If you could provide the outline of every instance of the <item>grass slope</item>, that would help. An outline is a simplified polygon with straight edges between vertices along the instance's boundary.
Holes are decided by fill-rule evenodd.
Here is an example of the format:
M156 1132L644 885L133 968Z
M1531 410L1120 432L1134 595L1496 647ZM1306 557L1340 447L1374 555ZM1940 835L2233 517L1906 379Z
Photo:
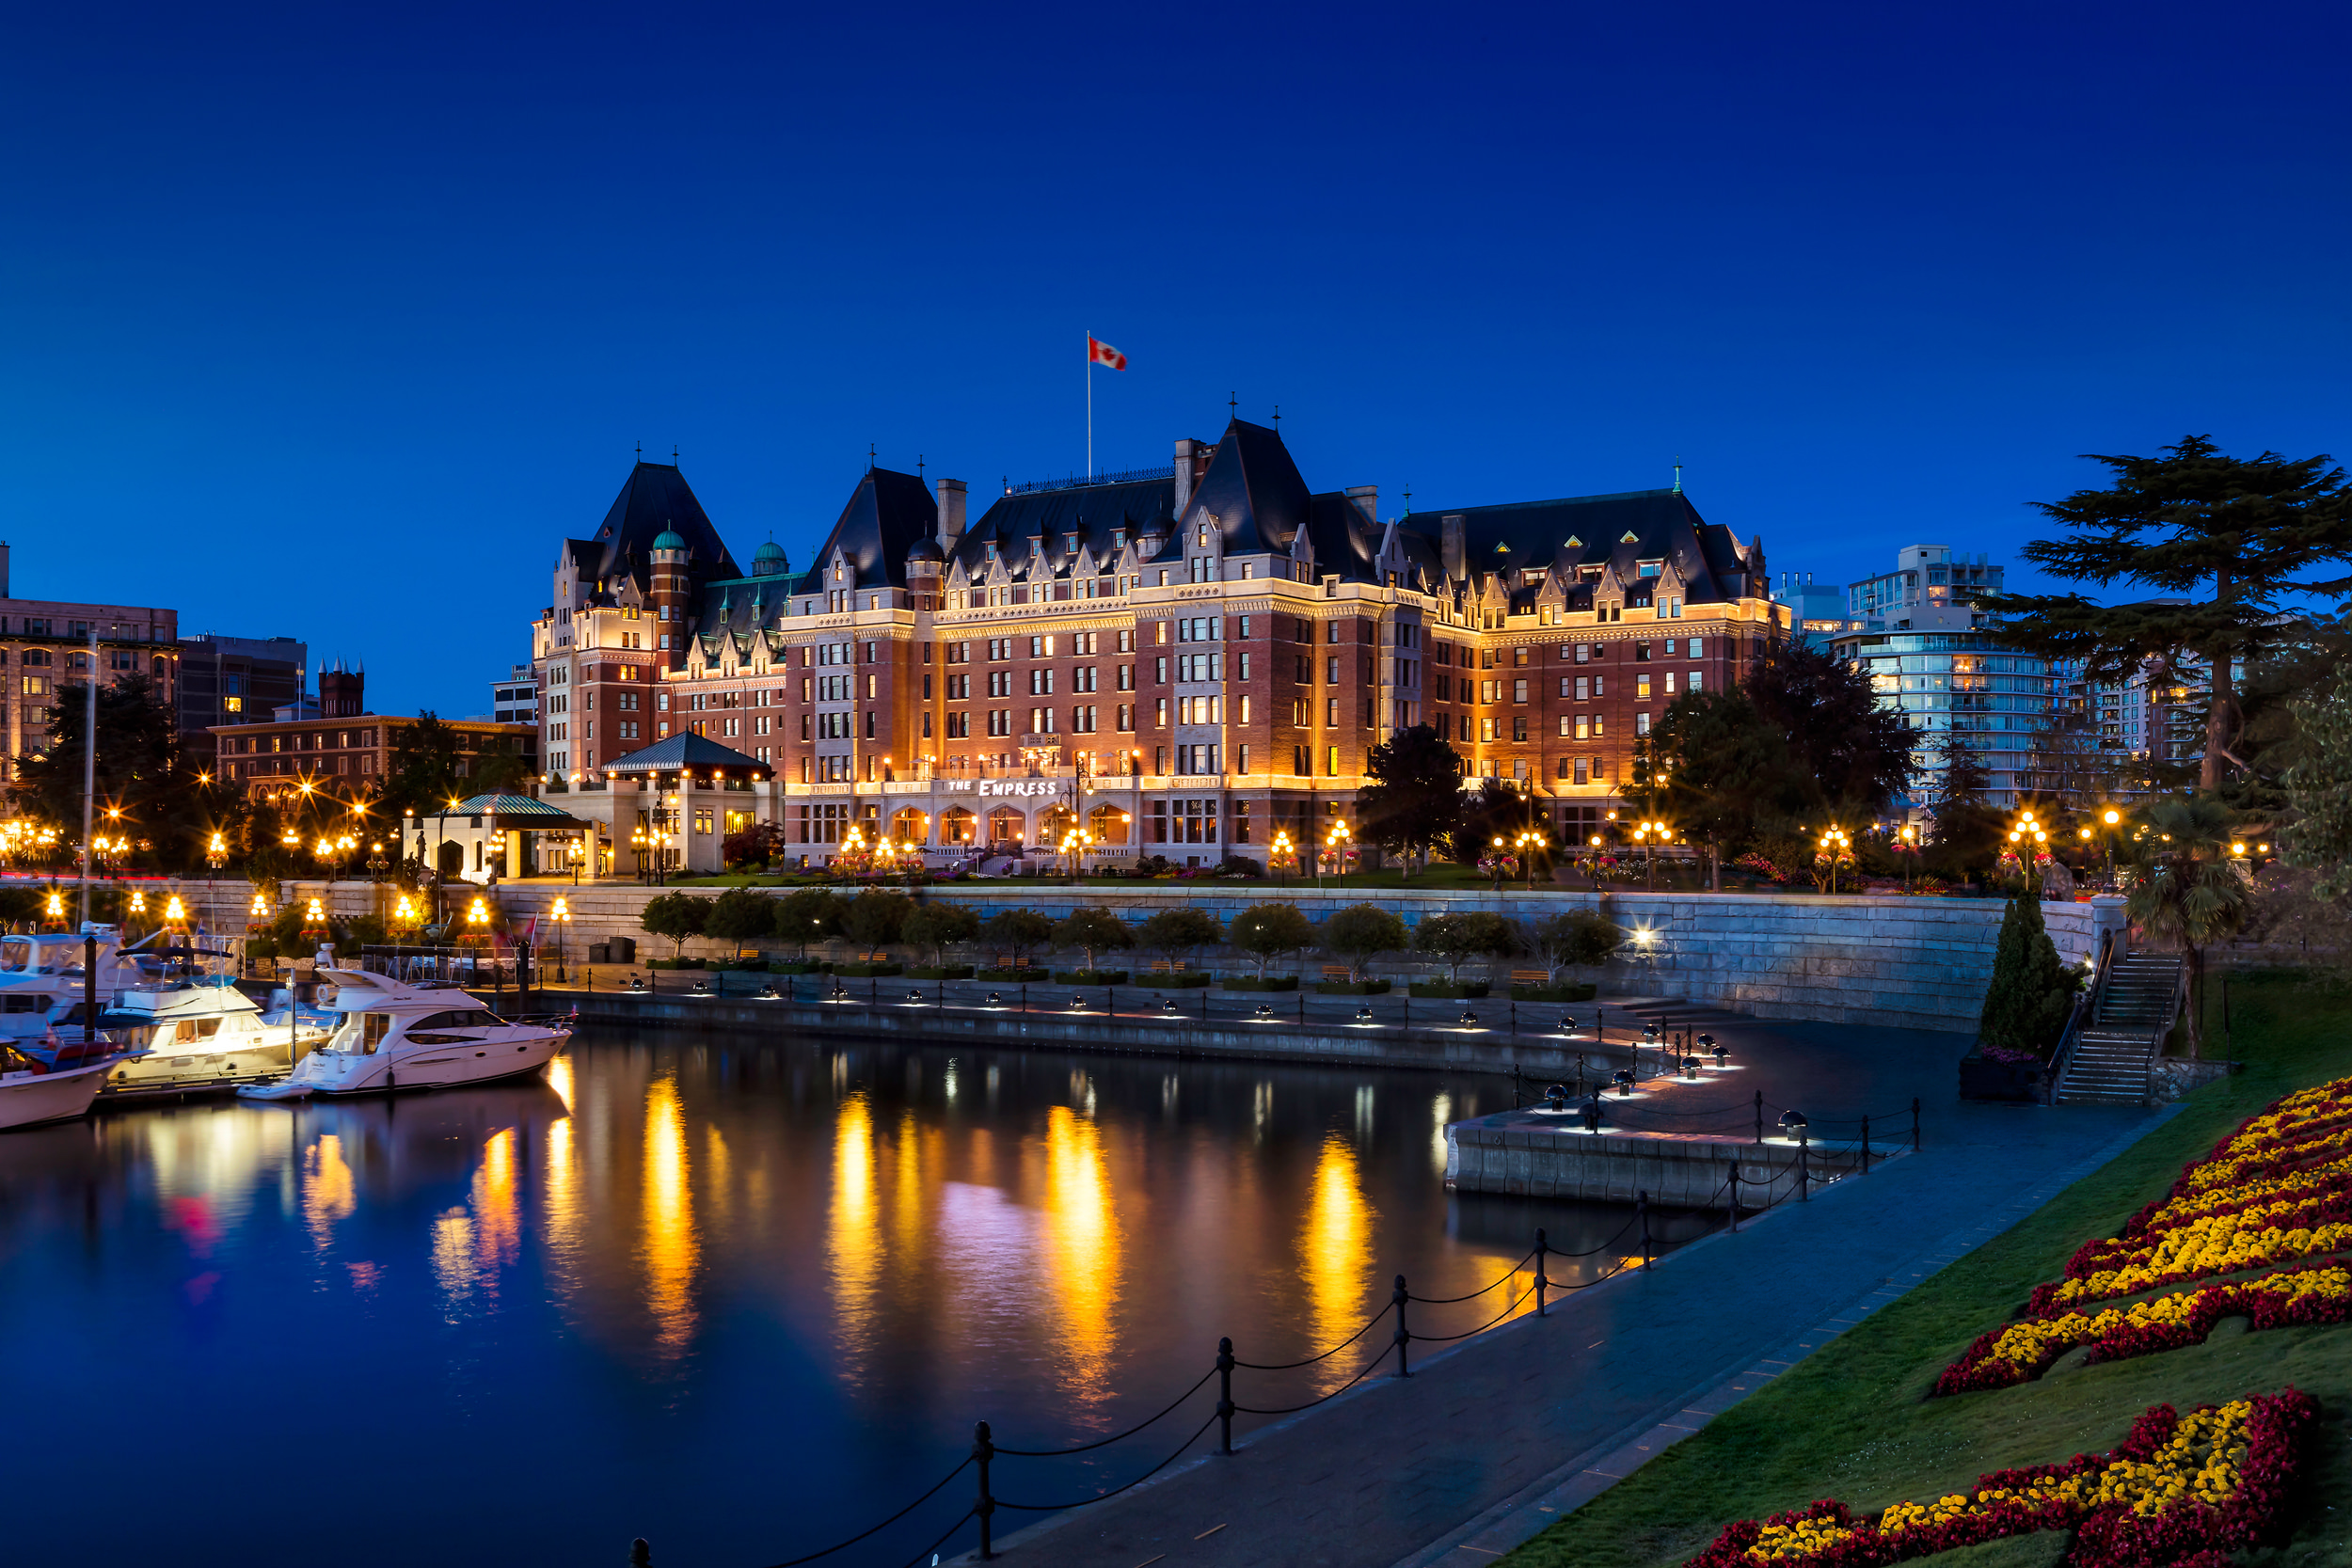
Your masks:
M1965 1489L1986 1469L2061 1460L2113 1446L2145 1406L2169 1402L2183 1409L2294 1384L2319 1399L2323 1418L2291 1544L2259 1557L2278 1563L2352 1562L2352 1326L2233 1333L2227 1324L2202 1346L2101 1366L2057 1371L2018 1387L1928 1401L1934 1377L1981 1332L2010 1319L2036 1282L2058 1277L2079 1242L2115 1228L2241 1120L2289 1090L2352 1073L2352 999L2299 989L2292 977L2277 976L2233 984L2236 1053L2249 1069L2191 1098L2178 1116L2004 1235L1943 1271L1503 1560L1512 1568L1666 1568L1700 1552L1726 1524L1835 1497L1864 1512ZM2002 1543L1924 1560L1951 1568L2009 1568L2054 1561L2064 1541Z

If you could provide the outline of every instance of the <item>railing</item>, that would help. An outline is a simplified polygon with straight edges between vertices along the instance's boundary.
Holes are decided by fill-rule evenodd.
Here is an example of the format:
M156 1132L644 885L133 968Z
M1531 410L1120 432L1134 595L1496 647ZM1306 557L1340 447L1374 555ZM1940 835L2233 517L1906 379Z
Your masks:
M1412 1346L1467 1341L1521 1316L1548 1317L1552 1295L1592 1288L1625 1272L1650 1272L1656 1255L1646 1191L1637 1194L1631 1215L1612 1238L1580 1253L1550 1248L1543 1229L1535 1230L1533 1247L1503 1273L1476 1291L1443 1298L1413 1293L1404 1275L1395 1275L1389 1302L1345 1338L1307 1356L1276 1364L1241 1360L1232 1337L1220 1338L1215 1354L1193 1383L1154 1414L1112 1436L1054 1446L1017 1448L998 1445L989 1421L977 1421L972 1448L959 1463L894 1513L833 1544L774 1563L771 1568L796 1568L828 1559L914 1518L969 1469L976 1474L971 1505L911 1555L902 1559L903 1539L876 1561L919 1565L933 1560L966 1526L977 1524L977 1554L984 1560L996 1557L994 1514L1000 1511L1041 1515L1068 1512L1117 1497L1161 1473L1217 1427L1216 1454L1238 1458L1232 1440L1235 1415L1279 1418L1301 1413L1338 1398L1389 1366L1394 1379L1411 1378ZM999 1497L997 1467L1001 1461L1051 1461L1089 1454L1135 1437L1193 1405L1215 1378L1217 1395L1194 1431L1152 1465L1115 1487L1043 1504ZM1344 1383L1299 1402L1250 1407L1237 1402L1235 1372L1279 1375L1316 1366L1358 1345L1367 1345L1366 1359ZM1802 1145L1800 1163L1767 1181L1741 1181L1736 1166L1705 1204L1690 1206L1690 1212L1722 1212L1734 1231L1740 1218L1809 1197L1810 1187L1836 1178L1809 1177ZM1411 1308L1447 1308L1485 1300L1500 1291L1506 1296L1499 1309L1459 1332L1429 1333ZM1604 1259L1592 1277L1569 1283L1548 1275L1552 1259ZM631 1544L631 1568L651 1568L651 1545L641 1538ZM1383 1322L1391 1322L1386 1345L1368 1338ZM1866 1130L1861 1169L1869 1165Z
M1142 483L1173 478L1175 470L1173 463L1165 466L1117 471L1103 471L1088 477L1071 476L1065 478L1026 482L1008 486L1006 494L1009 496L1030 495L1098 485Z
M2112 973L2116 932L2105 929L2100 935L2091 985L2077 995L2058 1046L2053 1053L2043 1086L2045 1104L2055 1105L2059 1085L2085 1026L2095 1022Z

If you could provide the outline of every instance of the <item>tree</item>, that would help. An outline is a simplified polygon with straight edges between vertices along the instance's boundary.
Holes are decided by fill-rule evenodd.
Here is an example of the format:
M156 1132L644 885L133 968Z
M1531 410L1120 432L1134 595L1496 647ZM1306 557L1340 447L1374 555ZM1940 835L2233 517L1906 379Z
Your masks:
M2216 792L2224 782L2224 761L2252 771L2236 751L2244 720L2235 692L2239 667L2261 657L2285 637L2280 595L2292 590L2344 591L2352 578L2296 582L2296 575L2317 568L2352 566L2352 489L2326 454L2294 460L2266 450L2246 461L2224 454L2207 436L2190 435L2153 456L2084 454L2110 470L2110 487L2077 491L2062 501L2035 504L2045 516L2072 531L2056 539L2028 542L2021 554L2057 578L2106 586L2121 581L2152 590L2161 596L2107 607L2075 594L1989 594L1983 601L1995 640L2058 658L2079 660L2092 682L2124 684L2145 673L2159 691L2187 679L2206 687L2200 789Z
M1481 911L1457 914L1434 915L1423 918L1413 931L1413 946L1449 965L1449 983L1458 986L1460 965L1474 958L1498 957L1510 951L1513 943L1509 927L1500 915Z
M1182 960L1201 948L1220 944L1224 940L1224 930L1216 918L1197 908L1182 907L1158 911L1144 922L1137 933L1137 944L1147 950L1160 952L1172 960Z
M426 816L470 793L457 774L457 733L429 709L420 711L416 724L399 726L391 736L387 773L381 795L382 801L395 819L406 815Z
M462 793L474 795L516 793L537 777L532 767L513 747L514 743L508 736L496 736L485 738L484 751L463 764L468 772Z
M2009 900L1997 941L1993 974L1980 1014L1979 1036L1981 1045L2028 1053L2044 1059L2056 1045L2069 1017L2076 990L2044 927L2038 890L2029 886L2025 893Z
M1381 954L1406 949L1410 935L1400 917L1373 904L1359 904L1337 912L1325 921L1322 927L1323 948L1347 963L1351 978L1360 984L1365 978L1364 971L1370 960Z
M743 942L775 934L774 900L748 887L729 889L709 905L704 933L739 946Z
M133 674L98 687L98 721L92 804L95 832L146 842L152 856L170 868L184 867L200 857L202 842L226 806L208 784L198 781L183 766L175 710L157 696L148 676ZM60 844L78 844L83 804L83 767L89 685L80 681L59 688L48 736L27 735L27 741L46 749L18 759L18 775L28 814L58 828Z
M2127 917L2155 941L2178 945L2185 956L2189 989L2188 1032L2193 1054L2200 1047L2204 979L2203 951L2234 936L2251 914L2251 891L2243 862L2231 856L2233 816L2217 797L2203 795L2157 802L2141 813L2146 832L2131 840L2140 859L2124 872Z
M1532 924L1528 931L1531 951L1545 958L1555 981L1561 968L1596 967L1603 964L1626 942L1624 930L1613 920L1597 911L1581 909L1543 918Z
M1461 821L1446 841L1451 857L1459 863L1474 864L1490 851L1497 837L1506 842L1534 823L1534 813L1531 801L1498 778L1482 779L1477 791L1461 799Z
M1057 947L1083 951L1087 960L1086 968L1090 972L1098 970L1097 953L1101 951L1123 949L1134 945L1135 936L1127 924L1106 910L1083 905L1074 909L1069 916L1055 925L1052 939Z
M1919 738L1904 713L1879 705L1865 674L1854 666L1828 653L1799 643L1781 644L1751 672L1742 689L1764 720L1779 731L1803 776L1810 782L1813 803L1846 816L1880 815L1896 795L1905 792L1916 768L1912 755Z
M2289 864L2319 874L2311 890L2313 897L2334 903L2352 900L2352 682L2339 676L2329 689L2294 705L2301 735L2301 756L2284 774L2285 788L2296 819L2279 831L2283 857Z
M730 869L765 870L774 860L783 858L787 842L784 825L774 822L757 822L724 835L722 844L722 859Z
M1231 945L1249 955L1257 962L1259 978L1263 981L1268 964L1273 959L1311 948L1315 942L1314 926L1293 905L1277 903L1255 904L1234 915L1228 927L1227 940Z
M1462 825L1464 768L1461 756L1427 724L1404 729L1371 751L1365 771L1372 782L1358 792L1357 808L1362 836L1410 862L1417 855L1424 865L1431 847L1449 839Z
M640 926L651 935L667 938L674 941L674 958L682 956L682 943L687 937L705 934L713 901L692 894L675 892L650 898L641 910Z
M1688 838L1708 846L1711 885L1720 890L1720 863L1724 847L1744 846L1757 834L1760 821L1800 813L1808 802L1808 782L1797 765L1786 737L1745 693L1734 689L1685 693L1669 705L1646 743L1637 742L1634 771L1626 799L1639 810L1662 816Z
M772 931L781 939L793 944L800 958L805 962L809 942L828 940L841 933L844 899L826 888L803 888L771 904Z
M1953 732L1946 743L1946 763L1935 798L1931 802L1933 863L1939 871L1961 877L1987 866L1998 851L2003 835L2003 817L1989 804L1990 772L1963 733Z
M1035 950L1052 940L1053 924L1047 917L1026 909L1008 909L991 916L982 927L982 937L1007 951L1011 960L1009 967L1019 970L1029 968L1027 958Z
M902 942L931 950L938 965L944 967L946 961L946 948L975 940L980 932L980 922L976 912L961 903L935 899L916 906L907 916L900 932Z
M899 941L906 917L913 907L913 900L904 895L870 887L848 902L842 920L843 932L865 952L885 949Z

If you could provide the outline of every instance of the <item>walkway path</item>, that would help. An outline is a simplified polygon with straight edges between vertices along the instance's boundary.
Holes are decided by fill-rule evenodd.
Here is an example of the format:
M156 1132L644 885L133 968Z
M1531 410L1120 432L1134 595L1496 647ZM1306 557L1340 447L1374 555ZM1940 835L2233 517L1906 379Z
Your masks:
M1666 1257L1651 1274L1627 1274L1565 1301L1547 1320L1522 1319L1419 1365L1409 1381L1382 1377L1317 1410L1252 1434L1233 1457L1195 1460L1127 1496L1026 1530L999 1544L1008 1562L1052 1562L1058 1568L1238 1568L1251 1563L1355 1568L1486 1562L1867 1311L2015 1221L2125 1147L2162 1115L2139 1108L1958 1105L1937 1107L1923 1153ZM1137 1469L1159 1455L1139 1445Z

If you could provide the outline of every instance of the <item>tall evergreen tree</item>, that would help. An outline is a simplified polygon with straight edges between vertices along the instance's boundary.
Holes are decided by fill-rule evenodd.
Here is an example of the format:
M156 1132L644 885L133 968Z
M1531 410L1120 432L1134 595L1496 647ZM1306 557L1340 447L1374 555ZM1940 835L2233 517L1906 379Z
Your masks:
M1357 808L1362 836L1393 854L1425 861L1431 847L1446 840L1461 826L1463 816L1463 764L1459 753L1425 724L1406 728L1372 749L1365 770L1371 782L1358 792Z
M1874 816L1884 811L1894 796L1907 789L1915 768L1912 755L1918 737L1907 717L1898 709L1879 705L1865 675L1851 664L1800 642L1781 646L1753 671L1741 689L1757 712L1781 734L1799 768L1812 781L1813 803L1846 816Z
M2031 1053L2044 1058L2057 1044L2072 1007L2075 990L2045 929L2038 890L2029 886L2026 894L2009 900L1997 941L1993 974L1980 1015L1979 1037L1981 1044Z
M2090 680L2121 684L2145 674L2159 692L2187 684L2201 689L2205 721L2198 786L2209 792L2222 787L2226 763L2254 771L2237 752L2245 719L2238 698L2239 670L2296 635L2281 610L2282 595L2296 590L2344 593L2352 578L2323 574L2352 567L2352 489L2326 454L2294 460L2266 450L2251 459L2231 458L2205 436L2192 435L2151 456L2085 454L2110 470L2113 484L2036 506L2070 532L2024 546L2023 556L2059 578L2102 586L2125 582L2166 596L2118 605L2097 605L2079 594L1989 594L1980 603L1998 640L2055 657L2081 660ZM2317 569L2318 579L2296 580Z
M2312 894L2318 898L2338 902L2352 901L2352 682L2339 676L2328 689L2297 705L2303 755L2286 771L2285 784L2296 819L2280 831L2281 847L2288 863L2319 873Z
M181 870L201 858L203 839L228 817L230 793L196 778L184 766L175 710L158 696L147 675L130 674L97 689L97 741L94 773L93 818L97 832L147 844L151 863ZM18 760L24 807L58 829L62 839L78 840L82 816L84 755L89 692L87 682L61 687L44 751Z

